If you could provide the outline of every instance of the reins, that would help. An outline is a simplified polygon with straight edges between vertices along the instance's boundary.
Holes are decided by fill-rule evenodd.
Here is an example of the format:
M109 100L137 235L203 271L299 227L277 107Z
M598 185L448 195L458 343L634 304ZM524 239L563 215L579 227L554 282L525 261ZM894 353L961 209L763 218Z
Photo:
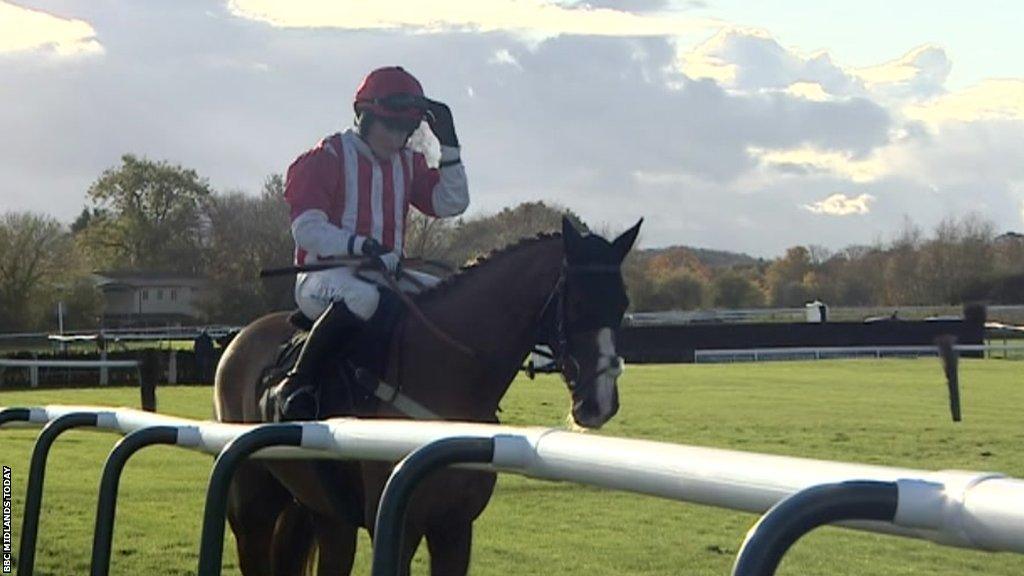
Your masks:
M326 261L309 264L266 269L260 270L259 278L265 278L320 271L356 265L357 270L372 270L380 272L384 278L387 285L407 307L411 314L424 324L428 331L441 341L447 344L461 353L472 358L476 358L478 353L447 334L437 327L435 323L426 317L412 299L400 289L397 279L386 270L372 265L373 260L360 257L339 257ZM439 261L425 259L407 259L406 262L424 264L450 271L451 267L444 263ZM423 283L411 276L406 276L405 279L421 290L425 287ZM373 281L364 277L363 280L372 283Z
M418 319L436 338L469 357L475 359L479 356L477 352L449 335L442 330L426 316L412 298L400 289L397 279L385 270L381 273L388 287L398 296L407 307L410 313ZM424 285L410 276L405 276L407 280L422 289Z

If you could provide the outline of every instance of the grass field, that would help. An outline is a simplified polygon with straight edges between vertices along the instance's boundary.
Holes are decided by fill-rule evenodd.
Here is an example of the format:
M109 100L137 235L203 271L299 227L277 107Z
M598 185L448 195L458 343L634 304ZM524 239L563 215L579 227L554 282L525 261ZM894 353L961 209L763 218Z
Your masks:
M725 365L631 366L620 382L622 410L601 434L809 457L931 469L953 468L998 471L1024 477L1024 459L1019 450L1024 438L1024 366L1017 362L975 360L961 362L965 422L950 422L944 383L937 359L865 360ZM626 574L728 574L736 551L755 516L701 506L506 475L500 479L495 497L476 526L473 575L535 574L621 575ZM143 452L129 464L121 487L112 574L195 574L201 514L211 457L159 446ZM930 543L833 528L816 531L800 542L784 562L779 574L884 575L1024 574L1024 556L985 553L941 547ZM108 434L74 431L59 440L50 456L36 574L69 575L87 573L100 466L115 438ZM502 420L514 424L562 426L569 401L563 386L552 377L515 383L503 406ZM136 389L0 391L0 406L73 403L138 406ZM0 462L14 469L15 542L20 530L20 514L34 430L0 431ZM195 418L210 417L210 390L201 386L159 389L160 412ZM238 574L230 538L225 555L225 574ZM370 573L365 535L356 573ZM419 575L427 572L423 553L414 567Z

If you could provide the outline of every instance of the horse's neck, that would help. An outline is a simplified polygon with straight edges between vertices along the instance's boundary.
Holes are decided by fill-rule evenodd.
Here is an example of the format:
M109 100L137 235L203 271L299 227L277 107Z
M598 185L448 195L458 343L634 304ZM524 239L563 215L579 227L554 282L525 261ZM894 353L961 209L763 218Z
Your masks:
M448 347L437 355L432 371L436 376L430 385L446 389L456 403L472 400L475 409L493 412L518 370L524 357L535 342L541 313L559 278L563 259L562 242L558 237L538 241L507 254L497 256L498 260L487 263L451 288L449 293L424 307L424 311L443 330L454 339L467 345L479 354L476 361L467 360L461 353Z
M547 298L551 293L560 274L563 255L561 241L557 238L548 238L501 255L471 272L472 276L461 280L431 312L433 317L450 327L452 336L488 357L507 355L511 345L528 336L526 332L533 327Z

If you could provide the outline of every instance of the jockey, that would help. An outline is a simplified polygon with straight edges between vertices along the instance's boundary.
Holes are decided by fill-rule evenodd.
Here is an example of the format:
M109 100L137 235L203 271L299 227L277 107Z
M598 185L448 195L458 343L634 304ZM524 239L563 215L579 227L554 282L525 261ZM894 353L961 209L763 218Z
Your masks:
M355 128L327 137L295 160L288 170L284 195L291 208L291 230L296 246L296 265L306 265L337 257L361 256L376 259L379 267L395 274L402 259L406 215L410 204L424 214L440 218L463 214L469 203L468 186L449 106L426 98L418 80L399 66L374 69L358 88L354 96ZM272 393L275 414L267 415L277 420L314 419L317 415L316 374L323 359L350 354L355 332L366 329L387 340L397 319L398 302L389 290L360 279L350 267L298 274L294 293L300 310L315 322L292 370ZM405 146L424 119L441 144L440 168L428 168L424 155ZM437 280L424 274L415 275L420 280Z

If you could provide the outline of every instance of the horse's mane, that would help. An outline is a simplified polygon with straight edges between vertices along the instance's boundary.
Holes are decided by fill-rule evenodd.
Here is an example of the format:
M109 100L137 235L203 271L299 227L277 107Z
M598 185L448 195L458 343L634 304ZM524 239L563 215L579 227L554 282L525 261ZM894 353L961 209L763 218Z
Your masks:
M488 253L480 256L471 262L460 267L458 272L446 278L436 285L423 291L414 297L415 303L421 303L441 297L453 290L455 286L462 284L465 279L476 275L479 270L510 255L547 240L561 238L561 233L553 233L543 232L531 237L526 237L506 246L495 249Z

